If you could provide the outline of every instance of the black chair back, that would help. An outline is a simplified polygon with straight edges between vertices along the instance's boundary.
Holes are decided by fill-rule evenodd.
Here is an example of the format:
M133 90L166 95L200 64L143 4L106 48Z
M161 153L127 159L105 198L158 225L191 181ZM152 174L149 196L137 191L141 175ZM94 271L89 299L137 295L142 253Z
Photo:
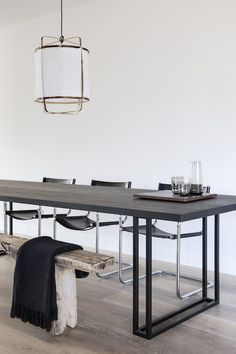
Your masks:
M73 179L61 179L57 178L43 177L43 182L46 183L53 183L68 184L74 184L76 183L76 179L75 178Z
M129 188L131 188L131 184L130 180L129 182L114 182L104 181L96 180L92 180L91 185L91 186L95 186L112 187Z
M158 190L163 190L161 191L166 190L171 190L171 184L161 183L159 183Z

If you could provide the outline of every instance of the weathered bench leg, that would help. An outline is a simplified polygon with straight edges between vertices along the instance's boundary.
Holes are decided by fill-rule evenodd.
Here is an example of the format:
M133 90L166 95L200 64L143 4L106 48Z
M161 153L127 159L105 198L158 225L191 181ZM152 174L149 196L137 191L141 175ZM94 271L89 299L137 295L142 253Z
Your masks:
M77 290L75 273L75 269L63 267L55 264L55 270L56 286L57 296L58 316L58 320L53 323L51 331L51 335L58 335L62 334L67 326L72 328L76 327L77 323Z

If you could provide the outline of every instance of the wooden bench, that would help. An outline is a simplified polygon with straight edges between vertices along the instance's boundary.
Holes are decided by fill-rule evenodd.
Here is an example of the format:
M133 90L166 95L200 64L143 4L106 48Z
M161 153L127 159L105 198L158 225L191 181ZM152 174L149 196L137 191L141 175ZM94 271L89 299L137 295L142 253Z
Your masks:
M77 290L75 272L76 269L88 272L98 272L106 267L114 264L114 257L104 255L82 250L74 250L76 251L66 252L55 257L56 262L55 265L55 271L57 294L58 320L54 321L51 332L52 335L57 335L62 334L67 326L73 328L77 326ZM6 252L15 259L19 247L25 243L28 239L26 238L15 236L11 236L0 233L0 243Z

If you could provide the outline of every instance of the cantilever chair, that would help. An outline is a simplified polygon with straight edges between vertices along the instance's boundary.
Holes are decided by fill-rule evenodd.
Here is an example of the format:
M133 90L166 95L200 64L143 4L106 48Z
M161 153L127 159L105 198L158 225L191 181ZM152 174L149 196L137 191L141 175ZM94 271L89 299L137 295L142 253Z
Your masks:
M43 219L47 219L52 218L56 215L56 211L55 207L53 210L53 214L44 214L40 205L38 209L22 210L8 210L6 201L4 204L4 231L7 235L8 231L8 227L7 226L8 222L7 218L8 216L12 222L13 220L14 219L24 221L29 220L38 219L38 236L41 236L41 220ZM45 183L49 183L70 184L75 184L76 180L77 179L63 179L44 177L42 182ZM64 216L65 216L69 215L71 211L70 210L65 214L60 214ZM10 234L14 233L13 232L13 227L11 227Z
M58 223L63 226L67 228L72 230L83 231L87 231L96 228L96 243L95 247L96 249L96 253L100 252L99 251L99 227L105 227L115 225L119 225L120 221L116 220L108 221L103 221L105 222L100 221L99 213L96 213L96 220L90 219L90 214L89 210L85 215L74 216L70 216L56 215L54 219L54 230L53 235L56 240L56 224ZM91 185L92 186L124 188L131 188L131 182L111 182L95 180L92 180ZM104 278L113 274L118 273L118 270L116 270L111 272L103 274L97 273L100 278ZM132 268L132 264L128 263L122 263L121 267L123 271L127 270ZM124 219L120 217L123 223L126 218Z
M194 232L186 233L181 233L179 228L177 234L166 232L156 227L158 220L155 220L152 226L152 237L160 238L164 239L175 240L177 241L176 262L176 273L169 272L160 270L153 272L153 275L169 275L176 276L176 294L179 298L183 300L190 297L199 292L202 291L202 287L199 288L184 294L181 294L180 283L180 278L183 278L199 282L202 282L202 280L198 278L186 276L180 274L180 261L181 239L187 238L198 237L204 235L202 230ZM120 218L120 239L119 260L122 264L122 232L125 231L133 234L133 226L126 227ZM123 280L122 270L123 268L119 267L119 278L122 283L127 284L131 283L134 280L132 279ZM171 190L171 185L169 184L159 183L159 190ZM139 234L146 235L146 229L145 225L139 225ZM214 286L213 282L208 281L208 287ZM141 278L145 278L145 274L139 277ZM210 192L209 188L207 191Z

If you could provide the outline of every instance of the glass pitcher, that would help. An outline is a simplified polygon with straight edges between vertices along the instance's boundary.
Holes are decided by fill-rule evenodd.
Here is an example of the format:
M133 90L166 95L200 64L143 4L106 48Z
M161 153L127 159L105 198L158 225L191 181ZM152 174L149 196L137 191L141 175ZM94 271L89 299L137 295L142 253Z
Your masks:
M202 165L201 161L190 161L190 165L189 182L191 186L190 190L191 194L195 194L198 195L203 193L203 184L202 169Z

